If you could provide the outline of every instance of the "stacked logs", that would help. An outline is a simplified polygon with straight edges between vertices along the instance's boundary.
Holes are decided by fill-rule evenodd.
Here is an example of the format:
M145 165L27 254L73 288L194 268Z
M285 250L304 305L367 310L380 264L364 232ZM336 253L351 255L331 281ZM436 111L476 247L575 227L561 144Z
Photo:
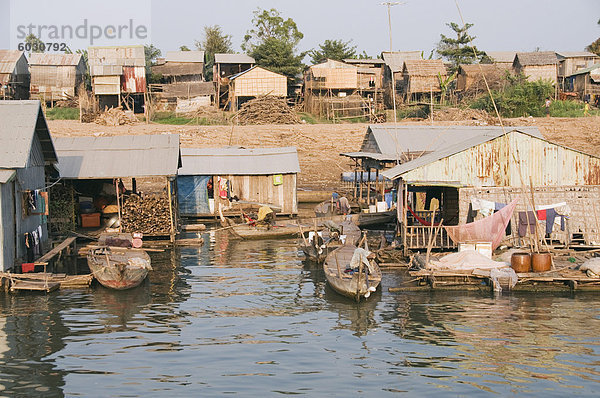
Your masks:
M266 124L297 124L302 122L292 107L288 106L285 99L272 96L262 96L244 103L241 107L237 115L239 124L243 125Z
M60 183L49 188L49 203L48 207L49 213L49 231L53 233L62 234L75 230L75 225L74 208L75 204L74 199L74 192L72 186Z
M166 194L139 195L133 194L124 199L122 206L121 224L123 232L140 232L146 235L169 235L171 230L169 203Z

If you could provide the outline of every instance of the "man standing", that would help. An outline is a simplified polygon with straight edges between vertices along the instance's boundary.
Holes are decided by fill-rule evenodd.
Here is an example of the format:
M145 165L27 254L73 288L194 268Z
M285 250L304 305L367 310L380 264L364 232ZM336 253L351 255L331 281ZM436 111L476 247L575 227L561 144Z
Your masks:
M551 102L550 97L547 97L545 103L545 107L546 117L549 118L550 116L550 108Z

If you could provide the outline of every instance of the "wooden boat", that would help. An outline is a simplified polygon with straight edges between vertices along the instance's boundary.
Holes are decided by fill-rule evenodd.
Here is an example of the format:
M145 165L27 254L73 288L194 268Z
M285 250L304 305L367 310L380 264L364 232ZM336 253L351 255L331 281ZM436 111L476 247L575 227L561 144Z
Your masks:
M396 210L389 210L387 211L369 213L355 213L350 215L353 222L360 228L367 228L377 226L388 223L394 222L396 215ZM332 201L324 201L317 205L314 210L317 218L329 218L334 220L340 217L346 217L336 212L331 202Z
M378 265L372 260L369 261L371 270L368 274L364 271L366 267L361 261L358 272L344 272L350 264L353 256L358 248L352 245L344 245L330 252L323 264L323 267L327 281L334 291L342 295L359 301L363 298L368 298L377 288L381 281L382 275Z
M130 289L141 284L151 269L150 258L146 251L140 249L124 248L103 246L99 247L91 248L87 256L87 260L90 270L96 279L105 287L120 290Z
M297 225L291 225L278 223L269 226L260 224L254 225L244 223L240 224L237 224L232 220L228 218L222 218L222 225L235 236L242 239L268 239L287 238L294 237L299 235L299 229Z
M337 225L339 230L325 223L320 224L325 228L320 232L320 239L315 237L315 231L312 231L312 238L306 238L304 231L301 230L302 234L302 242L300 247L307 259L314 262L322 263L331 251L345 244L356 245L361 237L361 230L350 220L346 220Z

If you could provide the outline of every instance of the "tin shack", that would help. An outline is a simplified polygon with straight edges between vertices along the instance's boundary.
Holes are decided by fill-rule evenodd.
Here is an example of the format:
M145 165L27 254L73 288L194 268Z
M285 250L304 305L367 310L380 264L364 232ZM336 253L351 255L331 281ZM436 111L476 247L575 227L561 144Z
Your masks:
M296 147L270 148L254 148L226 147L224 148L182 148L183 165L178 174L178 197L180 213L188 217L214 217L218 215L219 205L223 208L237 210L240 205L253 204L270 206L279 214L294 215L298 213L297 190L297 174L301 172Z
M62 54L40 53L31 53L29 61L31 76L31 83L30 92L32 96L38 97L42 100L52 102L58 100L71 98L75 96L80 86L83 82L86 71L86 66L85 61L81 54Z
M29 99L30 79L29 65L23 51L13 50L0 50L0 99L7 100L24 100Z
M48 211L48 194L46 188L46 169L51 168L57 163L57 157L44 115L39 101L0 101L0 144L5 149L0 156L0 216L2 221L0 225L0 271L14 270L22 262L30 263L43 254L48 238L48 232L46 222Z
M179 136L175 134L148 135L101 137L67 137L55 138L61 183L56 185L56 196L64 198L64 206L72 220L57 220L51 219L51 223L58 222L74 223L82 228L95 230L111 228L120 232L132 232L142 233L146 236L167 237L173 239L178 230L177 203L175 199L177 186L176 176L181 163L181 157L179 147ZM51 226L59 230L61 225Z

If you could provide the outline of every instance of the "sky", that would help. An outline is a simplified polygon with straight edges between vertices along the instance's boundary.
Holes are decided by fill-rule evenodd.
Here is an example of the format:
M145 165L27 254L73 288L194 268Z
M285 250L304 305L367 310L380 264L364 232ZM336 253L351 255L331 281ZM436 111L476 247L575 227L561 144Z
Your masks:
M232 36L234 50L239 51L244 34L250 29L254 10L276 8L286 18L293 18L304 37L299 45L299 51L314 49L326 39L352 40L358 52L366 51L372 57L389 49L389 29L386 6L381 4L382 0L230 0L226 2L195 0L126 0L105 0L98 2L79 0L0 0L0 48L15 48L21 40L17 36L17 26L32 23L38 26L71 24L74 29L86 20L102 29L114 25L130 25L133 31L137 26L142 26L143 38L127 36L127 27L120 43L103 37L95 40L95 45L122 44L153 44L163 52L178 49L182 44L192 48L195 39L202 40L204 25L220 25L223 31ZM581 51L590 43L600 37L600 0L454 0L400 0L404 3L391 7L393 50L422 50L427 56L439 41L441 33L452 34L446 23L460 21L457 3L466 22L473 23L470 33L476 37L474 43L480 50L495 51L532 51L536 50ZM88 47L91 34L85 39L69 38L68 43L73 49Z

